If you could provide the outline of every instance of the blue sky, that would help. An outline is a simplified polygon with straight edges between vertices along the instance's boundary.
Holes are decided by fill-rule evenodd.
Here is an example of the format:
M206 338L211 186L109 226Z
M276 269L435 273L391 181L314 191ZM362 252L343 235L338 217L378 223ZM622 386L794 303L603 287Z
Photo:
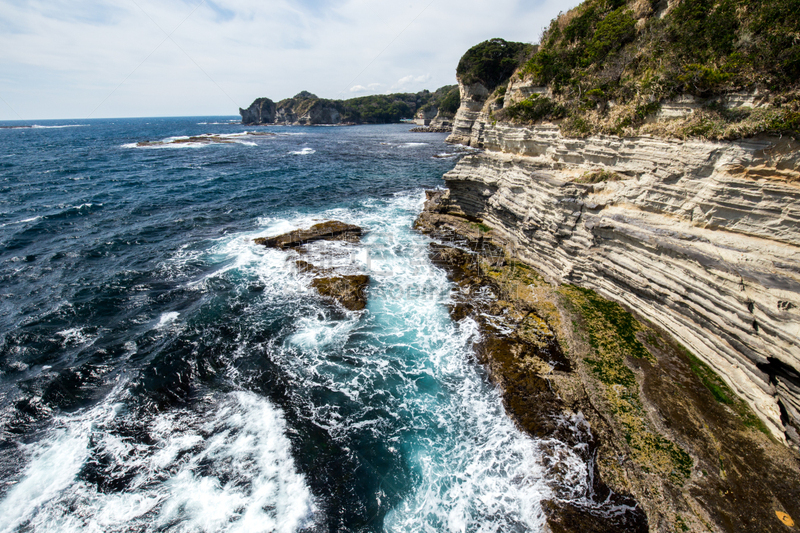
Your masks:
M492 37L536 43L543 29L558 12L573 7L580 2L501 0L412 0L400 1L368 0L79 0L0 0L0 120L205 115L232 115L260 95L279 100L305 89L325 98L341 98L389 92L414 92L455 83L455 68L461 55L471 46Z

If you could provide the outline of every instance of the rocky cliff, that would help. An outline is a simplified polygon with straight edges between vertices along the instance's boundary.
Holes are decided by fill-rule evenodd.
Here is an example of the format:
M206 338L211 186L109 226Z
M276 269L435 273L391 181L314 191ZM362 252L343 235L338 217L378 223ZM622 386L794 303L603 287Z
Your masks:
M461 103L449 141L482 150L465 157L444 177L448 190L432 192L415 226L435 238L432 254L456 283L453 318L473 317L483 331L477 354L501 389L507 411L522 429L535 437L573 443L583 450L596 487L582 495L583 501L556 498L544 507L552 532L621 531L771 532L794 527L800 508L800 214L800 50L795 37L800 30L796 1L588 0L554 20L535 48L494 39L471 48L457 68ZM585 417L592 429L583 440L557 424L574 416ZM619 513L603 509L616 495L634 504L612 503Z
M789 41L799 22L790 16L793 3L731 0L715 3L589 0L554 20L536 48L525 50L500 40L487 41L465 53L457 69L461 101L449 141L484 149L466 157L445 177L453 210L494 228L506 238L517 256L556 283L576 283L613 299L666 330L709 365L749 404L777 438L797 449L800 443L800 158L797 71L800 67L800 49Z
M777 438L796 447L800 444L800 152L798 143L792 139L765 136L732 142L595 135L581 139L564 137L556 124L545 123L523 126L492 120L492 110L503 107L488 101L485 87L461 85L462 102L450 140L485 150L465 158L445 178L452 203L468 217L480 220L497 230L513 245L514 254L556 283L572 283L596 290L662 327L720 374L730 387L747 400ZM512 83L504 100L514 102L543 89Z

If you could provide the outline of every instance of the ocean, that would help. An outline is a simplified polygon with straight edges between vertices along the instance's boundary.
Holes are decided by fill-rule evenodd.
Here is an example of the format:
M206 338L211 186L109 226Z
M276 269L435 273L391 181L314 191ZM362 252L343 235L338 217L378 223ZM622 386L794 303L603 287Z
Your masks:
M445 135L409 133L410 125L335 127L258 127L241 125L234 117L168 118L0 123L0 531L204 532L225 531L539 532L545 523L541 502L552 497L551 478L570 479L577 496L592 482L586 466L566 445L535 440L520 432L504 411L500 394L476 359L472 346L481 334L472 318L454 322L447 311L452 285L428 257L429 238L411 229L428 189L444 186L442 178L466 149L444 144ZM294 261L302 259L318 266L371 276L366 310L350 312L318 295ZM302 252L267 249L252 242L255 237L275 235L331 219L357 224L366 230L360 243L320 242ZM545 467L543 447L559 453L558 468Z

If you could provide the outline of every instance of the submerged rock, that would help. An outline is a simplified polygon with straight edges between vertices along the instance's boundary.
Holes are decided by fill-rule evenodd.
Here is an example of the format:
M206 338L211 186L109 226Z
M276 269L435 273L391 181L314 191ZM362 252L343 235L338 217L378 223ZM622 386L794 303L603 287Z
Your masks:
M321 240L340 240L348 242L358 242L362 233L362 227L333 220L315 225L308 229L302 230L297 230L273 237L264 237L255 239L256 243L272 248L286 249L300 246L304 244Z

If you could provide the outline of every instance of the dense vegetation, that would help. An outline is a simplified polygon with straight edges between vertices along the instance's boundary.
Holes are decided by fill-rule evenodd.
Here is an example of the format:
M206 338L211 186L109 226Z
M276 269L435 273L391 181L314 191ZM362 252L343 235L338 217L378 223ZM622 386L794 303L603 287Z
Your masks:
M510 42L496 38L481 43L469 49L461 59L457 67L457 77L463 83L469 85L476 83L482 83L490 92L509 79L525 57L533 52L533 46L528 44L516 42Z
M797 92L800 75L800 3L796 0L680 0L668 9L666 0L587 0L574 9L557 17L544 33L538 51L531 55L519 73L536 84L548 87L550 96L518 103L503 110L509 119L520 122L564 118L562 129L565 133L579 136L598 132L622 135L638 131L659 133L655 125L645 125L646 119L660 108L662 102L680 95L690 95L707 102L708 106L668 132L673 135L731 139L766 131L796 135L800 129L800 99ZM740 108L732 111L719 104L720 97L730 93L757 91L768 96L769 107L765 109Z
M450 118L454 117L460 105L460 92L457 85L448 85L436 90L431 96L427 103L420 108L422 110L430 109L434 107L438 108L439 114L443 117Z
M341 100L322 99L307 91L303 91L293 97L279 101L276 105L277 111L299 117L316 109L334 109L341 115L341 123L363 123L372 124L395 123L403 119L411 119L420 108L435 105L454 115L460 103L457 85L443 86L434 92L424 90L417 93L399 93L384 95L374 95Z

